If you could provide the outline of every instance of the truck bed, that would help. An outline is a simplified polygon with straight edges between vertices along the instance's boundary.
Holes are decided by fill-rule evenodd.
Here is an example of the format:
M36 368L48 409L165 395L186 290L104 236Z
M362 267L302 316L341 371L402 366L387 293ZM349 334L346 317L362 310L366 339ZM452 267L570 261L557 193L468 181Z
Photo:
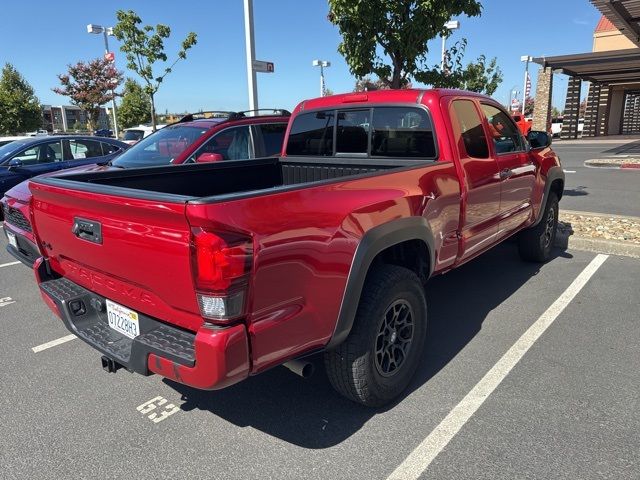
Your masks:
M400 162L392 160L384 162L379 161L347 158L330 163L309 158L270 157L258 159L231 161L207 164L194 164L179 166L165 166L139 169L115 170L104 172L91 172L39 179L39 183L68 187L74 189L114 195L122 194L128 197L180 202L197 199L207 199L211 197L253 195L261 191L270 192L276 189L284 189L298 185L328 181L345 177L359 176L419 163L412 161Z

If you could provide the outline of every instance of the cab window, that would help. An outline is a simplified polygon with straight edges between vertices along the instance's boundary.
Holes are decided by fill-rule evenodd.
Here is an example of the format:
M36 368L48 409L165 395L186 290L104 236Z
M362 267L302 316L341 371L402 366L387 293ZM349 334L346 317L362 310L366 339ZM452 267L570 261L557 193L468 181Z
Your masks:
M481 118L472 100L456 100L452 102L452 123L456 140L461 157L483 159L489 158L489 150Z
M335 115L333 111L317 111L313 112L299 114L295 119L290 132L287 147L287 155L312 156L329 156L333 155L333 136Z
M501 154L520 151L524 149L522 138L519 130L508 114L497 108L491 105L482 103L481 107L488 120L489 130L491 136L494 144L496 154Z
M404 107L377 107L373 109L371 156L376 156L410 158L423 158L432 159L436 157L436 151L432 123L426 111L420 108Z

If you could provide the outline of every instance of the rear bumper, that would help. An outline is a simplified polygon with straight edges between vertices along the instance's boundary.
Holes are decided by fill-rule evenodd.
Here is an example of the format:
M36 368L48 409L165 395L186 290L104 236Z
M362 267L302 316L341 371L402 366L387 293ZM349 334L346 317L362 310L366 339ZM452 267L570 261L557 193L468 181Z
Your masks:
M8 231L14 234L17 244L17 248L9 244L6 246L6 250L14 257L27 266L32 267L36 259L40 257L40 253L36 245L20 232L13 229L5 223L3 226L3 230L8 239Z
M42 296L51 309L61 318L68 329L94 348L131 371L146 375L154 373L195 388L210 390L226 387L247 377L250 369L247 334L244 324L221 328L203 326L195 333L176 328L139 312L140 335L132 340L109 327L105 309L105 298L100 296L65 278L52 274L44 260L37 259L34 268Z

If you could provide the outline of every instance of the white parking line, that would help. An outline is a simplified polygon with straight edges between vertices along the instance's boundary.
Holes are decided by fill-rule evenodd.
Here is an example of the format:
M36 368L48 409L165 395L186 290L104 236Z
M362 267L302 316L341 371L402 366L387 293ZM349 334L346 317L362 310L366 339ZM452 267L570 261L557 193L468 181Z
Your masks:
M32 351L35 353L48 349L67 342L77 338L74 334L71 334L43 344L32 348Z
M575 297L608 257L608 255L598 254L561 295L517 341L443 420L409 455L386 480L400 480L417 479L429 466L438 455L478 409L538 339L556 319Z
M19 264L22 262L16 261L15 262L11 262L2 264L0 264L0 268L6 267Z

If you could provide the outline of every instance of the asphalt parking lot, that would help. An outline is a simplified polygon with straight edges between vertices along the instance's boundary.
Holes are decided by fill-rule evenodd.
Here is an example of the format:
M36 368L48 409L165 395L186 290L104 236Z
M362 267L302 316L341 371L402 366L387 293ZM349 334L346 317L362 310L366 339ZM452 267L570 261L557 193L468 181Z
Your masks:
M36 352L32 349L70 334L42 302L30 271L6 254L3 239L0 252L0 320L3 330L0 358L1 410L0 461L3 478L205 478L348 478L352 479L393 478L638 478L640 443L640 342L638 285L640 260L559 249L551 263L541 266L520 262L514 243L505 243L470 264L430 282L428 289L430 314L428 351L411 387L397 404L380 411L360 407L334 394L321 369L307 381L280 367L219 392L199 392L154 376L144 377L123 372L108 374L100 369L99 354L76 338ZM536 327L539 338L529 336Z
M637 137L633 138L614 137L604 140L600 138L573 140L562 140L554 141L552 147L559 155L566 173L566 179L565 190L561 205L564 209L611 214L640 216L640 169L629 169L623 170L615 168L589 167L584 164L585 160L605 158L617 155L624 155L630 152L640 150L640 141Z

